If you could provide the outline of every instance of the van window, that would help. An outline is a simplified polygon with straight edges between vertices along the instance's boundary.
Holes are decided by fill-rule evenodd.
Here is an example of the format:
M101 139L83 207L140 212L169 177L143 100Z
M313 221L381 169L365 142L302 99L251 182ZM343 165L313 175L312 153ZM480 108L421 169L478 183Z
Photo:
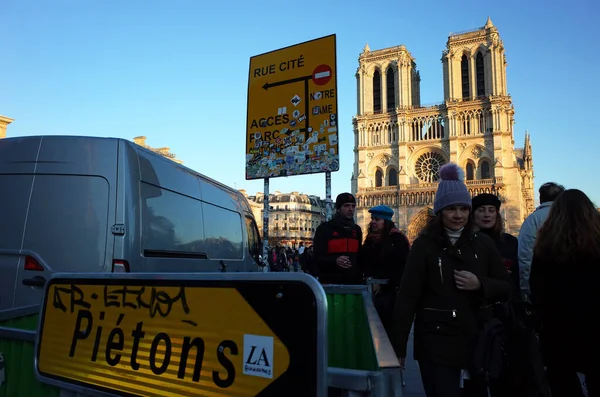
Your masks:
M203 229L202 204L199 200L164 189L144 182L140 182L141 186L142 206L142 233L143 249L146 254L148 251L165 252L196 253L205 253Z
M258 233L258 229L256 224L253 218L249 216L245 217L246 222L246 226L248 237L248 245L249 251L255 261L260 254L261 250L260 243L260 237Z
M93 176L57 175L36 175L31 195L28 215L27 219L18 219L27 226L23 242L23 248L34 251L42 257L54 271L77 272L101 271L105 263L109 209L109 183L103 177ZM15 197L11 200L26 200L30 197ZM19 208L10 205L5 209Z
M205 239L206 253L210 259L243 259L243 245L242 222L239 213L235 212L213 205L207 203L203 203L203 211L205 230Z

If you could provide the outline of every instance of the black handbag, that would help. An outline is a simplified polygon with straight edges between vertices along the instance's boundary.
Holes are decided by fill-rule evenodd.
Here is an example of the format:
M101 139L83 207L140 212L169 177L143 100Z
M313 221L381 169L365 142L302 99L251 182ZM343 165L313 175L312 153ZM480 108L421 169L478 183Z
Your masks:
M544 366L539 341L539 320L532 311L522 304L509 301L488 305L487 310L492 309L493 315L489 320L484 323L479 335L474 354L474 364L475 374L482 377L491 386L501 384L503 390L509 390L512 396L535 397L548 395L549 391L545 376Z

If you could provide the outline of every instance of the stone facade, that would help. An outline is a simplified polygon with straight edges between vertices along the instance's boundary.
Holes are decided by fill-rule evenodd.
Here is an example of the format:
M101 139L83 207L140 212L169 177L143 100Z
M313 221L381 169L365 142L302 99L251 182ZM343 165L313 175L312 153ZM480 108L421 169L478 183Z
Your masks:
M136 144L150 150L167 158L179 164L183 164L182 160L177 159L175 154L171 152L169 147L155 148L148 146L146 142L147 137L143 136L140 136L133 138L135 144Z
M5 138L6 138L6 130L8 125L14 121L13 119L0 115L0 139Z
M312 244L312 239L317 227L326 220L325 211L325 201L316 196L303 194L297 192L285 193L277 191L269 195L269 204L270 208L268 229L269 245L274 246L278 244L286 245L296 248L301 241L306 245ZM263 218L264 194L260 192L253 196L248 196L244 190L239 190L245 195L249 202L258 225ZM261 239L264 231L259 227Z
M465 172L467 186L472 195L487 192L497 194L503 203L501 213L505 220L505 230L512 234L518 233L523 220L534 208L533 169L530 135L526 133L523 148L515 149L513 132L514 106L507 90L505 49L497 29L488 17L487 25L471 31L451 34L442 55L444 102L433 106L422 106L420 100L420 76L414 59L404 45L373 51L367 45L359 56L359 65L357 73L357 115L353 119L355 143L355 159L352 180L352 191L357 197L357 223L365 230L370 219L368 208L380 204L390 205L395 211L395 222L413 241L431 216L440 166L448 162L456 162Z

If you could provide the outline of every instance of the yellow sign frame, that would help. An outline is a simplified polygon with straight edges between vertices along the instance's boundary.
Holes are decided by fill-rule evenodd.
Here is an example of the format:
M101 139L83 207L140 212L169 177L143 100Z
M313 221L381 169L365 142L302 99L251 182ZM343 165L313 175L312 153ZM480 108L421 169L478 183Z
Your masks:
M338 120L336 35L334 34L259 55L250 58L246 134L246 180L339 171L339 124Z
M318 307L318 351L326 352L326 296L317 281L305 275L287 275L277 280L262 275L186 274L185 279L175 274L107 275L57 274L48 283L41 312L36 344L36 375L40 381L70 389L135 396L205 396L218 397L231 395L246 396L271 396L281 393L280 387L273 395L274 386L278 379L287 376L292 362L291 352L277 333L267 324L255 305L262 300L248 300L248 292L253 288L273 288L277 292L284 285L294 283L313 293ZM322 371L322 380L316 380L316 394L326 396L326 354L319 353L315 366Z

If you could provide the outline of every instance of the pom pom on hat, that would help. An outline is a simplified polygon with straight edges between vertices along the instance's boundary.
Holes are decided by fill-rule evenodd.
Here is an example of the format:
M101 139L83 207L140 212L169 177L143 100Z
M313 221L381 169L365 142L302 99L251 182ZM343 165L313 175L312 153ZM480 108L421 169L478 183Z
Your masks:
M434 213L437 214L445 208L453 206L465 206L471 208L471 197L464 183L464 173L460 167L454 163L448 163L440 168L439 173L440 179L434 202Z
M464 174L463 170L454 163L448 163L441 167L439 171L439 175L441 180L454 180L462 182L464 181Z

